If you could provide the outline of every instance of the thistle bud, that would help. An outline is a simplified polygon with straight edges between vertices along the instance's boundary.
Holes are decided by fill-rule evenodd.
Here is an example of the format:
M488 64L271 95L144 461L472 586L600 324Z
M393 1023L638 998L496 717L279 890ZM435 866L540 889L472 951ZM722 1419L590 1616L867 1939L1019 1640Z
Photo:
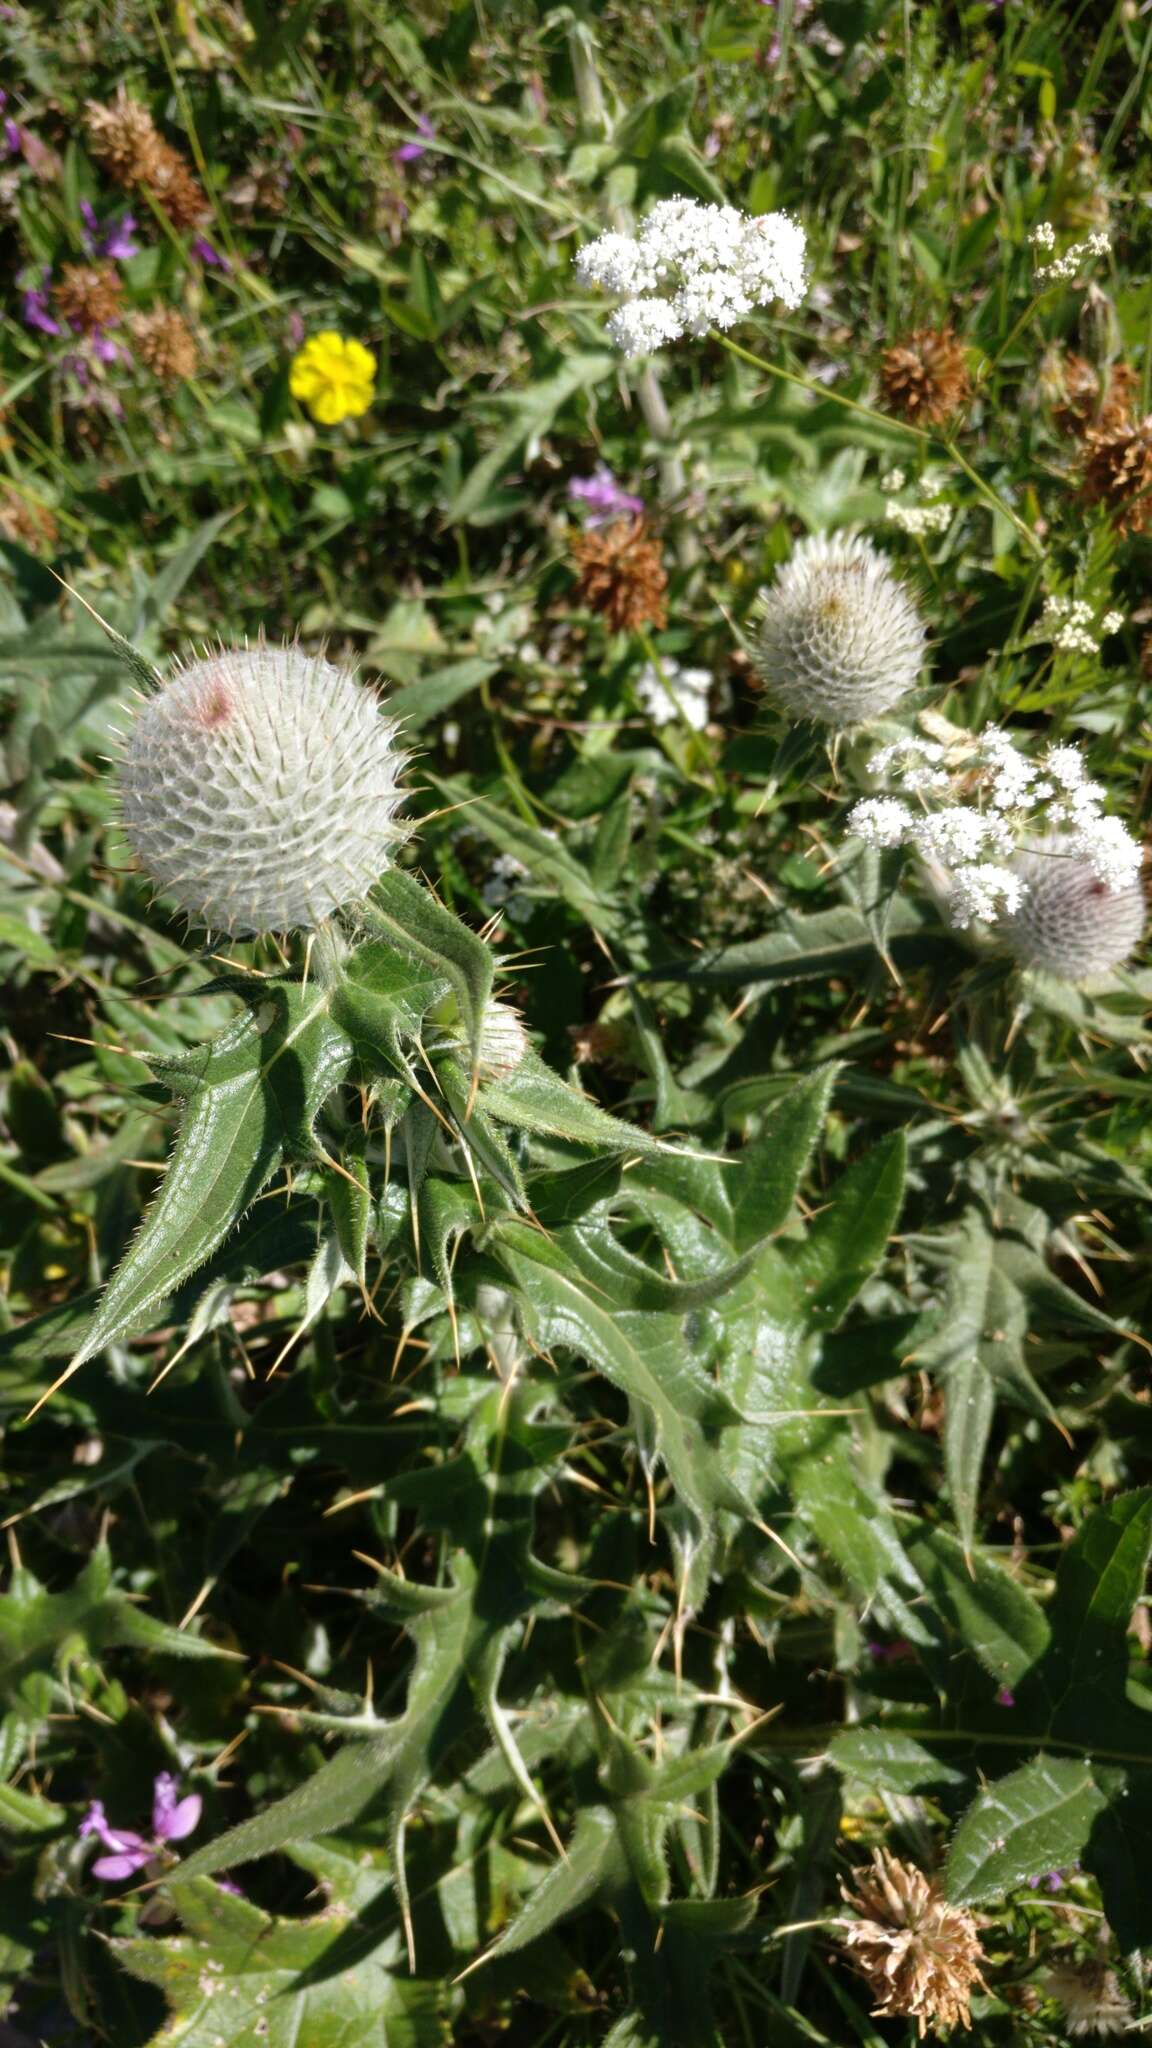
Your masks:
M888 711L917 684L923 657L924 629L915 604L883 556L861 537L820 535L803 540L759 601L760 620L753 652L755 663L773 697L794 717L810 719L840 730L864 726Z
M485 1007L480 1038L479 1055L481 1069L491 1080L507 1079L521 1063L528 1049L528 1038L519 1014L509 1004L492 999Z
M406 829L396 822L404 757L397 745L397 727L381 714L375 696L347 672L298 648L261 646L211 655L178 670L138 710L124 746L120 775L125 830L141 863L159 889L194 921L233 936L316 926L334 910L363 896L382 871Z
M1077 985L1102 980L1126 962L1143 936L1146 914L1145 894L1139 878L1107 882L1086 861L1066 851L1067 842L1054 834L1014 857L1011 870L1027 885L1017 906L999 918L997 929L1020 964Z

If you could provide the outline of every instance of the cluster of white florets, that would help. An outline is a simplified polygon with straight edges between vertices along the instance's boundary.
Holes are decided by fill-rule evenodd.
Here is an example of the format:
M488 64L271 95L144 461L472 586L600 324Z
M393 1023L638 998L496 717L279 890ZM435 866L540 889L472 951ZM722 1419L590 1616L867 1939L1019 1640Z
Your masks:
M1036 626L1033 637L1050 640L1054 646L1062 651L1092 655L1098 652L1103 639L1120 630L1125 622L1124 613L1110 609L1097 623L1094 607L1086 601L1060 596L1047 596L1041 617Z
M806 288L805 235L800 225L779 212L749 218L737 209L684 198L657 202L634 235L608 231L583 249L575 260L580 283L599 286L624 300L609 320L609 335L629 358L647 354L685 335L701 336L713 328L728 329L756 309L777 300L789 308L799 305Z
M1109 234L1102 230L1095 230L1081 241L1073 244L1058 258L1038 264L1035 274L1036 282L1045 285L1073 281L1091 259L1108 254L1111 246ZM1045 222L1037 225L1029 234L1029 242L1039 256L1053 256L1056 240L1055 231L1051 223Z
M980 735L943 742L907 737L879 749L868 762L869 772L902 792L865 798L854 805L848 819L852 833L875 847L907 847L921 856L946 886L950 919L956 927L1005 921L1024 931L1028 923L1027 907L1038 885L1038 874L1059 866L1064 894L1073 885L1086 896L1094 889L1101 901L1134 895L1140 903L1141 847L1118 819L1104 814L1105 789L1088 777L1080 750L1072 745L1052 745L1036 760L1029 759L1003 731L991 725Z
M886 522L917 538L948 531L958 508L943 496L949 481L946 474L936 469L928 469L911 484L913 502L902 496L909 489L909 480L903 468L894 466L880 478L879 488L885 495L884 517Z
M709 719L709 695L713 678L710 670L684 667L664 656L659 667L649 661L635 677L636 696L652 721L657 727L674 724L679 718L697 731L704 731Z

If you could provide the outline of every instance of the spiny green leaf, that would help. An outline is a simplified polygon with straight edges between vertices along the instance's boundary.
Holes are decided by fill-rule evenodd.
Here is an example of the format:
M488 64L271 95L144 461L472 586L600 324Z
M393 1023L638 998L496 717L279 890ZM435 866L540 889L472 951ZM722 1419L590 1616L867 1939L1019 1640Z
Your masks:
M403 1939L383 1871L368 1885L359 1860L306 1846L295 1853L320 1878L330 1896L323 1910L309 1919L279 1919L203 1877L190 1879L182 1870L167 1889L185 1932L158 1940L139 1937L113 1941L113 1952L132 1974L162 1989L171 2007L170 2019L153 2041L153 2048L283 2048L424 2048L437 2048L448 2040L442 1988L402 1974Z
M740 1251L779 1230L789 1220L804 1172L824 1122L838 1067L831 1065L799 1080L767 1117L756 1139L742 1154L734 1188L734 1242Z
M384 938L434 974L446 977L455 992L473 1060L478 1056L484 1013L491 996L497 960L487 945L413 877L394 867L379 878L362 907L362 918L366 928Z
M1040 1755L978 1794L957 1829L950 1847L945 1876L945 1892L955 1903L981 1903L1000 1896L1026 1881L1079 1860L1096 1818L1106 1803L1085 1760Z
M288 983L274 983L257 1011L243 1014L203 1055L159 1194L105 1292L85 1338L62 1379L66 1379L101 1350L142 1326L155 1307L215 1252L287 1154L307 1151L313 1122L324 1097L347 1070L352 1048L329 1016L325 993Z

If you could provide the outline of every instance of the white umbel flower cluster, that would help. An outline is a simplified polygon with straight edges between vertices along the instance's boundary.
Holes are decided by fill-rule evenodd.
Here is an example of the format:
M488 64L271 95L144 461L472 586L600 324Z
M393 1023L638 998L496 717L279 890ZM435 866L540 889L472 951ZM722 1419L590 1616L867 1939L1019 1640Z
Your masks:
M396 822L404 760L394 723L382 715L375 695L346 671L295 646L260 646L206 656L176 671L138 710L124 744L120 775L124 826L139 860L159 890L194 921L218 932L241 935L314 927L334 910L363 896L387 865L406 828Z
M713 679L710 670L684 667L664 656L658 670L654 663L647 663L635 678L636 695L655 725L661 727L682 719L696 731L703 731L709 722L709 694Z
M759 623L753 650L754 661L774 699L795 718L807 718L840 730L865 726L895 706L917 684L923 660L925 629L913 599L884 556L860 536L820 535L803 539L759 601Z
M580 251L575 263L581 284L599 286L624 300L609 320L609 335L629 358L648 354L685 334L701 336L713 328L728 329L757 308L777 300L791 309L800 303L806 288L804 229L781 212L749 217L734 208L684 198L657 202L634 235L608 231Z
M960 929L977 922L997 925L1020 962L1077 982L1103 975L1128 956L1143 930L1142 849L1118 818L1103 814L1104 787L1088 778L1079 748L1065 744L1050 747L1034 762L1000 728L990 727L977 737L953 732L947 744L908 736L878 750L868 762L869 773L902 792L861 799L848 814L849 829L867 844L882 848L906 847L920 856L946 889L950 919ZM1087 942L1093 915L1099 942L1091 949Z
M1092 655L1098 652L1103 639L1121 630L1126 619L1122 612L1110 610L1097 622L1094 607L1086 601L1058 595L1050 595L1045 598L1043 610L1032 637L1039 640L1050 640L1058 650Z
M1102 230L1094 230L1083 240L1073 244L1058 257L1054 256L1056 236L1052 224L1045 222L1037 225L1030 233L1029 241L1038 255L1054 257L1052 261L1039 264L1034 272L1035 282L1046 286L1074 280L1091 259L1107 255L1111 247L1109 234Z

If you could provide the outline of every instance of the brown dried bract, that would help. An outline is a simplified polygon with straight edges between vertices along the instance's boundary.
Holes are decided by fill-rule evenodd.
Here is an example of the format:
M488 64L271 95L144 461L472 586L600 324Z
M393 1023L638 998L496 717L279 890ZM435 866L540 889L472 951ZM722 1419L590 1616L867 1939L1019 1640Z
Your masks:
M161 136L146 108L131 99L121 87L112 105L88 102L85 117L92 152L117 183L129 190L150 191L177 229L192 228L204 219L209 209L202 188L181 153Z
M881 360L880 378L883 403L888 411L915 424L938 425L953 416L966 401L971 389L965 350L950 328L939 330L924 328L913 333L904 341L886 350Z
M1130 365L1121 362L1112 364L1105 375L1087 359L1075 354L1068 354L1053 366L1054 399L1052 420L1060 431L1081 439L1092 429L1111 432L1128 422L1137 377Z
M130 323L139 361L159 380L170 383L184 381L194 376L198 365L198 351L196 341L182 314L174 308L161 307L134 315Z
M649 535L642 520L617 522L608 528L574 534L570 545L578 571L578 595L590 609L603 615L613 631L629 631L645 626L662 629L667 619L667 576L663 567L658 543Z
M935 1883L916 1868L882 1850L874 1850L872 1867L854 1872L855 1892L842 1887L844 1898L858 1916L839 1936L852 1962L876 1999L875 2016L915 2018L922 2039L929 2027L971 2026L970 1998L974 1988L986 1989L979 1968L985 1957L971 1912L948 1903Z
M1152 414L1140 421L1124 423L1116 427L1090 429L1084 436L1085 457L1082 481L1083 494L1090 503L1106 504L1119 531L1128 533L1143 532L1152 521Z
M64 320L76 331L89 334L117 321L122 308L123 286L118 273L110 262L90 265L68 264L63 266L60 280L53 289L54 304Z

